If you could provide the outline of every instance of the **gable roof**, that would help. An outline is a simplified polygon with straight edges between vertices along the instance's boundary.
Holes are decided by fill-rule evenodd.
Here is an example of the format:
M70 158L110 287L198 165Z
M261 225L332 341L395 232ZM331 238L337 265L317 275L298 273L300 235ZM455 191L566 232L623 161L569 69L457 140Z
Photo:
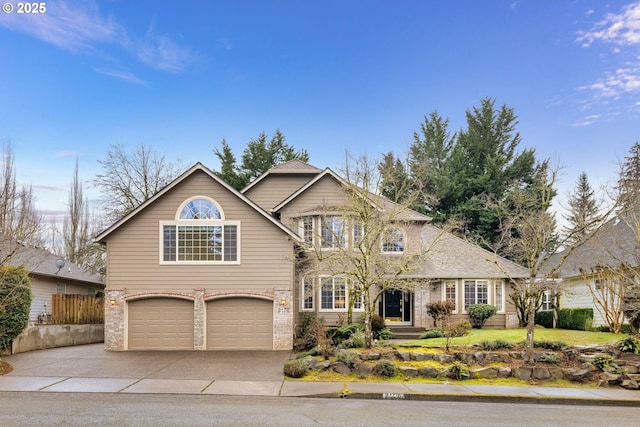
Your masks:
M458 279L509 278L516 279L529 277L529 271L518 264L484 249L473 243L465 240L430 224L425 224L422 229L422 240L432 246L427 254L420 270L409 274L411 276L439 279Z
M316 167L297 159L294 159L276 166L270 169L249 183L246 187L241 190L243 194L250 189L269 176L272 175L299 174L313 176L323 171Z
M6 263L13 266L24 266L30 274L84 282L103 287L104 283L103 277L87 271L78 265L64 260L64 266L59 269L55 263L63 258L46 250L27 246L12 239L7 236L0 234L0 257L7 258Z
M375 207L383 211L392 211L399 208L399 214L397 219L401 221L408 221L429 222L431 218L420 213L404 207L381 196L362 190L362 196L367 198ZM300 195L312 187L321 180L326 177L330 177L334 179L343 186L348 187L349 183L329 168L326 168L315 176L315 177L272 209L272 212L276 212L282 209Z
M299 236L293 231L277 220L267 212L255 203L232 187L201 163L198 162L154 195L128 214L124 216L94 238L95 241L102 242L113 232L121 226L178 185L179 183L183 182L186 178L199 171L203 172L262 216L288 235L295 241L301 241Z
M638 218L632 213L625 215L619 215L608 221L595 231L587 241L574 249L567 255L558 272L561 278L582 276L581 270L589 271L597 266L608 266L617 267L624 263L636 267L640 258L640 250L636 233ZM567 249L554 255L552 259L558 260L567 253Z

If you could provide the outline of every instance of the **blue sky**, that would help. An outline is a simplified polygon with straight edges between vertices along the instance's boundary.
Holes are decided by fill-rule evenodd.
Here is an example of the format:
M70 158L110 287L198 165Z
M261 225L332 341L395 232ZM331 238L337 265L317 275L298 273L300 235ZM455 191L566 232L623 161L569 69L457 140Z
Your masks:
M454 132L464 126L465 112L487 96L516 110L523 148L535 147L538 157L564 166L560 194L572 188L580 171L586 171L593 186L616 179L617 165L640 135L640 3L616 1L500 0L365 1L361 0L289 1L248 0L228 1L47 1L44 15L0 13L0 140L12 142L19 182L33 185L38 207L51 213L63 212L75 161L78 157L81 177L88 182L96 173L111 143L134 147L142 142L152 146L172 160L181 159L187 166L199 161L216 170L218 166L213 150L224 138L239 156L246 143L264 130L269 136L279 127L291 145L309 150L312 165L341 169L346 151L373 156L391 150L403 154L426 115L435 110L449 119ZM96 194L85 182L85 191Z

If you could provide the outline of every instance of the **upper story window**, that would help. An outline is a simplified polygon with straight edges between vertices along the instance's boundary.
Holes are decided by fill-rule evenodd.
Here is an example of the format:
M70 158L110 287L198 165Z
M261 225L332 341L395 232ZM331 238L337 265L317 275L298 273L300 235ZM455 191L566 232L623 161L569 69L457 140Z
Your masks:
M383 236L382 247L382 252L393 253L400 253L404 252L405 244L405 239L404 230L397 228L393 228L386 231Z
M344 217L340 216L323 216L321 219L321 248L326 249L331 249L344 248L346 245L346 222Z
M240 225L238 221L226 221L222 210L216 202L206 197L195 197L186 201L178 210L174 221L161 221L161 263L239 263L239 237Z
M314 217L303 217L300 221L300 228L301 234L303 238L304 243L304 247L308 249L313 248L314 240L313 236L314 234Z

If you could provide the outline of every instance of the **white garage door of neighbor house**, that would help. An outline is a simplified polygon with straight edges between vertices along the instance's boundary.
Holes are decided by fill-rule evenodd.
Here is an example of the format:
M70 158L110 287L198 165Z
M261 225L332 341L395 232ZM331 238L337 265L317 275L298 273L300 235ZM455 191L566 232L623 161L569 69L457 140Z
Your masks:
M133 350L194 350L194 302L186 300L169 298L152 298L132 301L128 303L128 349Z
M217 350L258 349L271 350L273 346L273 301L250 298L229 298L211 301L207 303L207 348Z

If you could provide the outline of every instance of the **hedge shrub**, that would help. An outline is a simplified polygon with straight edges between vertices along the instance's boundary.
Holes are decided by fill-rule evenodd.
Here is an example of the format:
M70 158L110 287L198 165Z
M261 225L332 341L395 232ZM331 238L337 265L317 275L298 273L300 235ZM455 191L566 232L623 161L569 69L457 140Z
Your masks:
M557 327L562 329L577 330L584 330L582 331L590 330L593 323L593 308L568 308L566 309L561 309L558 315L558 322Z
M0 349L4 349L9 347L11 343L28 325L30 308L33 297L30 286L30 282L28 271L23 267L0 267Z
M544 310L546 311L540 311L536 312L535 317L535 324L540 325L546 328L553 328L553 311L549 310Z

